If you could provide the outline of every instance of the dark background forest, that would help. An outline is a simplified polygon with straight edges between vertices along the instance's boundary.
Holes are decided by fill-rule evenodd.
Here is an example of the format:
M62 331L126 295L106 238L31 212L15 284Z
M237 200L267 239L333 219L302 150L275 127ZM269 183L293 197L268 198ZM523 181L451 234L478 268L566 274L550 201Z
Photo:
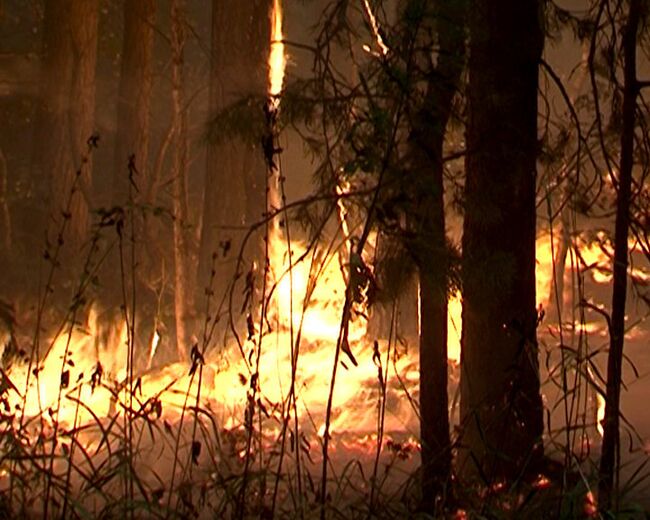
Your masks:
M0 341L0 517L57 518L577 518L646 518L650 509L650 424L647 411L650 284L650 147L646 98L650 81L650 2L632 0L0 0Z

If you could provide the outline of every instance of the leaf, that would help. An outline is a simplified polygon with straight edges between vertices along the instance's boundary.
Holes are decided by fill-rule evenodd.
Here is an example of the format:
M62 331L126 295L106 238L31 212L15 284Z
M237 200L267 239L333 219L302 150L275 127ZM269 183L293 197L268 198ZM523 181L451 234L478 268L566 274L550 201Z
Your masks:
M61 376L61 380L60 382L61 388L68 388L70 379L70 374L69 370L66 370L62 372Z
M249 312L246 319L247 323L248 341L249 339L249 341L253 339L255 335L255 327L252 316Z
M199 349L198 344L195 343L192 347L191 352L191 367L189 373L191 377L195 372L199 365L204 365L205 361L203 356Z
M347 330L346 333L343 337L341 341L341 350L347 355L354 366L358 366L358 363L350 348L349 342L347 336Z
M193 463L198 465L198 458L201 452L201 443L198 441L193 441L192 444L192 459Z
M93 372L91 375L91 391L95 391L94 390L101 382L101 380L103 372L103 368L101 364L98 361Z

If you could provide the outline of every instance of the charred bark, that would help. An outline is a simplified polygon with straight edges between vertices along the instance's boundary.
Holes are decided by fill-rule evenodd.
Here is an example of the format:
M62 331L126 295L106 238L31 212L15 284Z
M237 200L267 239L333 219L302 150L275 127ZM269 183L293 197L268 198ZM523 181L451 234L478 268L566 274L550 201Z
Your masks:
M540 3L533 0L509 0L497 3L481 0L473 3L470 19L470 41L467 144L464 233L463 238L463 319L461 373L461 432L460 471L468 478L482 477L485 485L500 479L514 480L533 467L542 457L543 410L541 402L536 335L537 317L535 296L535 242L536 224L535 191L537 144L537 101L538 67L543 45L543 35L540 24Z
M604 513L613 507L616 509L615 493L618 468L620 464L620 438L619 425L623 351L624 344L628 259L628 238L630 223L630 213L632 178L632 171L634 163L635 116L637 96L639 92L639 86L636 75L637 36L641 21L643 0L630 0L628 16L622 35L622 45L624 64L623 106L622 119L620 161L620 170L617 181L617 200L614 247L612 308L610 330L610 345L608 358L606 400L602 449L599 474L599 507Z

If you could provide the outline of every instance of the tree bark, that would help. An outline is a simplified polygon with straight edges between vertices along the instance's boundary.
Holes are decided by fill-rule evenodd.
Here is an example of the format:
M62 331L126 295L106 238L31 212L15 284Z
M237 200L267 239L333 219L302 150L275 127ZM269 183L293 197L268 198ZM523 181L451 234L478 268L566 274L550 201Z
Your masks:
M243 230L233 230L232 226L248 226L262 218L265 211L266 168L261 148L240 138L227 136L218 142L211 143L208 148L199 262L199 290L209 287L213 253L217 255L214 292L220 297L233 279L236 259L244 234ZM271 8L271 0L251 0L244 2L237 0L214 0L212 10L212 54L210 88L210 115L213 117L244 96L259 98L261 112L267 89L267 62L270 45L270 30L269 15ZM253 258L259 262L260 247L256 247Z
M7 167L7 162L3 150L0 149L0 250L5 258L9 255L12 242L12 229L9 205L7 199L8 184Z
M630 0L627 22L622 34L622 45L624 64L623 106L621 135L620 168L617 185L617 202L614 247L612 310L610 330L610 346L608 358L606 400L600 468L599 495L598 501L600 510L606 513L612 506L616 510L618 505L615 499L615 491L617 483L616 473L620 464L620 439L619 424L623 350L624 344L628 257L628 238L630 222L630 211L632 176L634 161L635 117L637 96L640 91L636 75L636 56L637 36L641 20L642 0Z
M487 486L496 479L515 479L528 469L532 469L542 456L543 411L540 392L536 330L537 320L535 296L535 237L536 229L535 188L537 145L537 104L538 66L543 46L543 35L540 24L541 3L533 0L505 0L497 3L486 0L476 0L470 15L470 42L465 210L463 242L463 322L461 368L461 408L462 434L459 458L461 474L469 478L481 477Z
M426 72L426 91L422 104L411 118L411 130L408 141L408 165L415 192L415 229L413 249L420 280L420 408L422 457L422 508L428 512L435 514L436 503L447 490L451 473L451 447L449 425L447 388L448 372L447 332L449 256L445 231L443 146L448 122L451 116L452 102L457 92L465 59L465 2L430 1L423 4L425 8L422 32L427 34L427 24L435 29L437 36L437 65L433 67L430 54L436 43L430 37L428 42L418 42L416 48L422 48L415 60Z
M128 196L129 188L128 168L129 158L133 154L139 175L134 181L141 192L147 189L149 180L148 170L150 112L152 81L154 30L156 7L156 0L140 0L136 2L124 2L124 29L121 70L118 98L118 116L115 155L115 172L113 184L113 204L122 204Z
M185 0L172 0L171 8L172 88L174 145L172 171L172 189L174 218L173 223L174 265L174 300L177 354L181 361L187 360L190 340L186 326L190 314L192 290L189 286L188 258L190 247L190 239L188 231L187 174L188 161L187 116L184 104L184 83L183 79L185 34L186 29Z
M45 7L44 31L40 97L36 123L35 174L46 179L49 185L50 239L60 230L70 196L69 237L77 246L86 235L89 222L90 188L92 163L89 157L82 164L82 157L87 155L86 143L93 132L95 100L95 73L97 54L98 0L46 0Z

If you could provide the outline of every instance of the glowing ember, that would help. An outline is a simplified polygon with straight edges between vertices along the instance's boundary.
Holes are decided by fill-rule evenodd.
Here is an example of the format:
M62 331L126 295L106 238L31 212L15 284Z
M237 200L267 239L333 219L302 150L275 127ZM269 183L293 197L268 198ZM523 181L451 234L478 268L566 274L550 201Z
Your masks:
M588 517L595 517L598 515L598 511L597 502L593 492L591 490L586 493L584 500L584 504L583 506L584 514Z
M534 489L546 489L550 487L551 485L551 480L543 474L539 474L537 478L533 484Z
M469 517L468 512L462 509L458 509L452 516L453 520L467 520Z

